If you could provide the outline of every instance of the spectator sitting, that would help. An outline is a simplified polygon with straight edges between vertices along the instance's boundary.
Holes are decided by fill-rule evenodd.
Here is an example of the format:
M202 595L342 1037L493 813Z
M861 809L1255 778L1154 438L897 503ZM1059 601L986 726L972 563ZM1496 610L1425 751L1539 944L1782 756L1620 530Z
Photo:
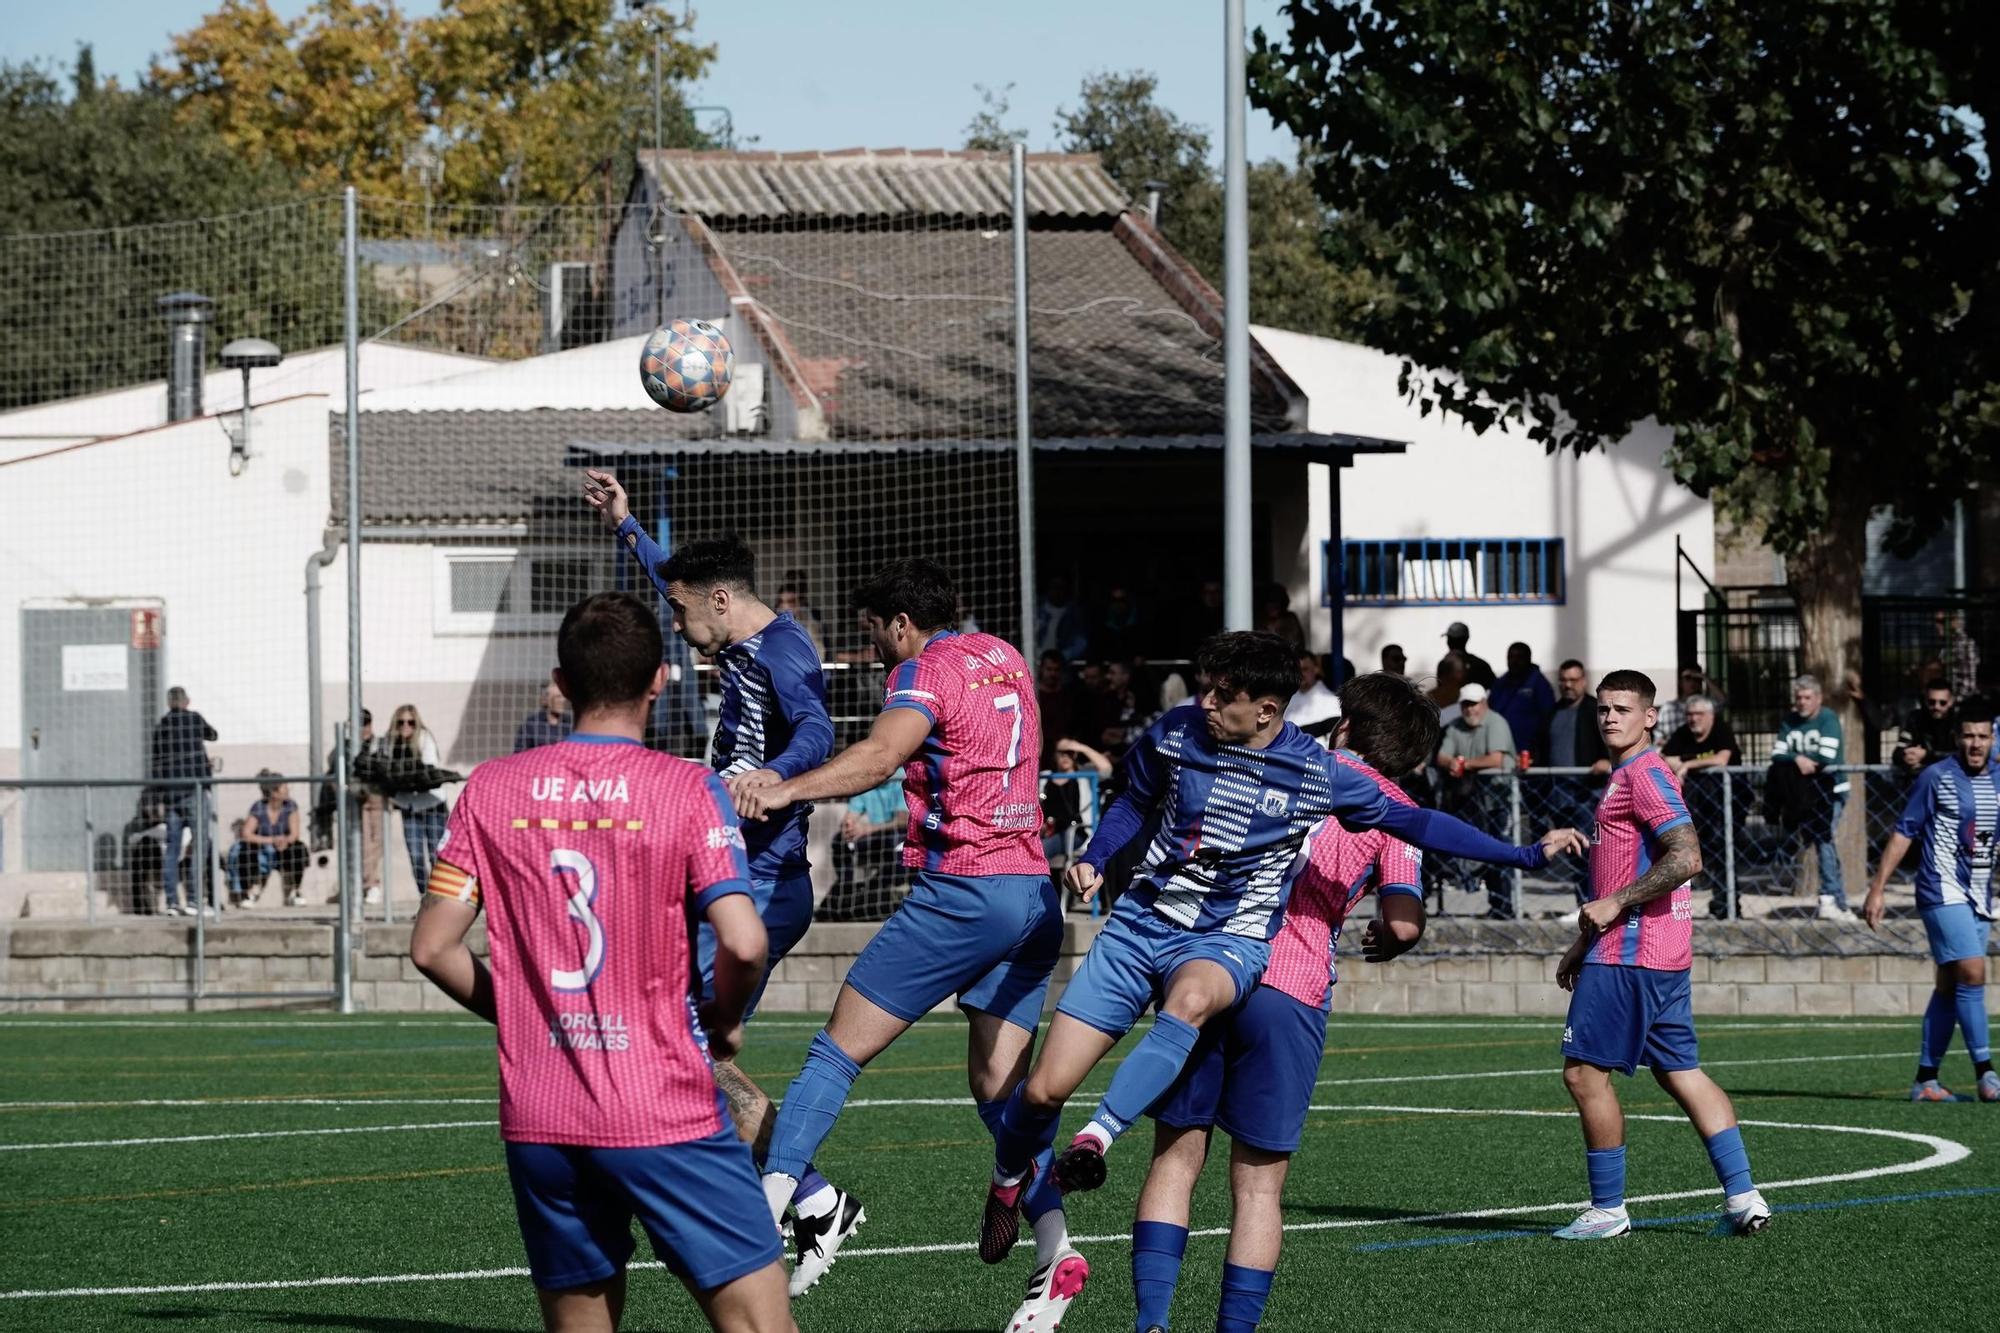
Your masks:
M288 786L275 771L267 768L258 773L260 798L253 802L240 826L239 840L228 852L227 864L233 905L242 906L253 904L274 868L282 874L286 906L297 906L303 901L300 889L309 854L302 838L301 811L289 795Z
M886 918L893 907L893 884L899 881L900 856L908 825L908 810L902 793L903 771L899 770L881 784L850 799L832 850L836 880L815 915L821 920L880 920Z
M1955 754L1959 727L1952 688L1948 680L1939 678L1930 681L1925 687L1922 705L1908 714L1904 720L1893 755L1895 767L1904 774L1912 774Z
M1547 762L1548 737L1547 728L1554 706L1553 690L1537 665L1527 644L1515 641L1507 650L1507 671L1490 690L1490 704L1493 711L1507 720L1514 740L1524 753L1543 756L1543 762Z
M1487 689L1475 682L1466 682L1459 692L1460 715L1445 728L1435 762L1440 778L1441 808L1497 835L1503 832L1507 809L1502 783L1484 779L1481 775L1490 770L1503 772L1513 765L1516 747L1506 720L1490 709ZM1481 865L1475 873L1487 889L1489 919L1511 919L1514 915L1512 897L1505 878L1497 867Z
M1170 671L1161 682L1159 690L1158 711L1163 712L1168 711L1186 702L1193 695L1186 677L1179 671Z
M1301 650L1298 654L1301 684L1300 689L1294 693L1285 711L1285 719L1330 748L1332 733L1337 728L1340 716L1339 696L1322 679L1320 658L1309 651Z
M1715 701L1704 695L1693 695L1684 701L1687 720L1667 738L1661 752L1669 768L1682 783L1684 795L1702 844L1719 847L1723 844L1721 783L1729 780L1726 775L1708 778L1697 785L1687 782L1687 774L1704 769L1723 770L1739 761L1742 751L1727 722L1720 719ZM1719 919L1729 914L1724 882L1714 867L1705 864L1701 876L1710 886L1710 915Z
M551 682L543 686L540 695L540 708L524 720L517 729L513 747L515 754L528 749L560 742L569 736L573 725L566 708L566 701L558 688Z
M1058 652L1066 661L1085 657L1089 649L1088 625L1082 609L1075 603L1071 581L1067 575L1057 573L1049 580L1036 614L1036 642Z
M1383 672L1400 677L1407 677L1407 659L1403 646L1392 643L1383 647L1380 652L1380 668Z
M1305 643L1305 630L1298 616L1290 610L1288 592L1282 584L1273 582L1263 586L1259 616L1261 627L1296 648L1303 648Z
M1468 651L1469 629L1463 622L1451 622L1444 635L1448 650L1447 655L1456 655L1464 662L1465 679L1490 690L1495 683L1496 677L1489 663L1484 659Z
M1043 816L1042 834L1045 854L1054 868L1084 846L1088 830L1082 815L1082 784L1074 778L1061 775L1078 773L1087 765L1101 781L1109 779L1113 771L1113 761L1105 754L1078 740L1065 738L1057 740L1053 774L1043 782L1040 793ZM1072 840L1070 830L1076 830L1079 836Z

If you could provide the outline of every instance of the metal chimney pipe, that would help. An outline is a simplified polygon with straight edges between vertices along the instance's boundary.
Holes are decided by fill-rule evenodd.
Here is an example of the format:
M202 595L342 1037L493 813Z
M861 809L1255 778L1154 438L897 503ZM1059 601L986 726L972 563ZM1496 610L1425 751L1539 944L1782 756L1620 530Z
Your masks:
M213 300L197 293L185 291L162 296L156 303L169 323L167 378L168 422L185 420L202 415L202 392L205 369L205 329L212 318Z
M1150 224L1157 228L1159 224L1159 216L1162 197L1168 186L1168 182L1157 180L1146 180L1143 187L1145 191L1144 211Z

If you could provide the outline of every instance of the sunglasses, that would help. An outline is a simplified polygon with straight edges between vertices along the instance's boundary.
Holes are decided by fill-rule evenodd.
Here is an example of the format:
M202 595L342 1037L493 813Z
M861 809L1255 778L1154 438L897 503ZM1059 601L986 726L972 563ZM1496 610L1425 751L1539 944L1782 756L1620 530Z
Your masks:
M413 727L417 724L414 719L404 718L402 719L397 719L394 724L399 727Z

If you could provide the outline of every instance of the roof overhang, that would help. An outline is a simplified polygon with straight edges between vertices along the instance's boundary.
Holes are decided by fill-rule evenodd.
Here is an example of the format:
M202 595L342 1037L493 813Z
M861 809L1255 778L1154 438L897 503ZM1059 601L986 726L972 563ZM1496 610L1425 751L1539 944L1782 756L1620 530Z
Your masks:
M660 457L712 454L742 455L805 454L854 459L925 453L1008 453L1018 448L1014 440L919 440L875 442L799 442L725 438L692 440L663 440L656 443L573 441L565 464L575 466L588 465L593 459ZM1401 454L1408 448L1407 442L1341 433L1279 432L1251 434L1251 448L1264 453L1347 467L1358 455ZM1049 454L1086 453L1221 453L1224 439L1217 435L1123 436L1040 438L1031 441L1034 452Z

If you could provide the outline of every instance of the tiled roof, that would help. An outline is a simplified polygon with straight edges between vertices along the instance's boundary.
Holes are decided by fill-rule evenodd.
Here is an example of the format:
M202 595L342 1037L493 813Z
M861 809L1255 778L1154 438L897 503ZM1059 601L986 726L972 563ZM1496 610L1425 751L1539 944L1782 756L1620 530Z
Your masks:
M641 163L662 188L673 207L711 219L848 219L926 216L931 217L1002 218L1011 212L1010 154L995 152L936 150L853 150L838 152L717 152L669 150L641 152ZM1035 153L1027 155L1027 205L1032 218L1111 219L1128 206L1126 197L1092 154Z

